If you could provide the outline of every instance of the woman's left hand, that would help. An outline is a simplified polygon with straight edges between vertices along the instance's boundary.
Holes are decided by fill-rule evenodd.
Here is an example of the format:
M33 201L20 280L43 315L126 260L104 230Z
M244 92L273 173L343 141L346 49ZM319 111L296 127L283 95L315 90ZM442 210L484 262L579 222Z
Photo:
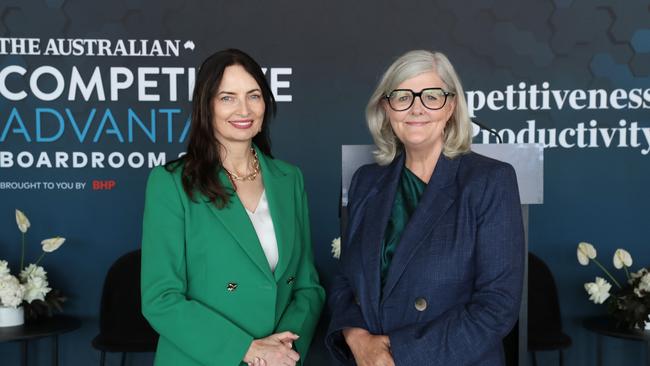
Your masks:
M388 336L382 335L376 335L370 334L367 330L359 328L348 328L343 331L344 336L358 366L395 366L390 350L390 340Z
M261 339L257 339L252 342L243 360L250 366L294 366L299 361L300 356L292 347L293 341L297 340L299 336L293 333L287 331L285 332L277 333Z

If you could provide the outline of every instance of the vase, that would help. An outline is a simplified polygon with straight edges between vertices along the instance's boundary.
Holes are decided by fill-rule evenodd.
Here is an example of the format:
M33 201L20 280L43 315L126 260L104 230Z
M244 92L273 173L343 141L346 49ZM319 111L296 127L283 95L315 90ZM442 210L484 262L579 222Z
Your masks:
M7 327L18 326L24 324L24 310L22 306L16 308L0 306L0 327Z

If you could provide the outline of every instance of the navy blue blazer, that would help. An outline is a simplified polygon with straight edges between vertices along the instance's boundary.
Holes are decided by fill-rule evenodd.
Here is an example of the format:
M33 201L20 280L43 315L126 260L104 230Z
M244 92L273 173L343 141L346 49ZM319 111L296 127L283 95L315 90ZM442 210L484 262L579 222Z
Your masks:
M380 254L385 231L404 164L404 153L387 166L374 164L363 166L355 174L350 185L348 207L349 219L342 243L339 274L332 285L329 300L332 317L325 341L329 349L343 363L354 364L351 353L342 336L341 330L348 327L364 328L373 334L389 335L392 355L397 365L504 365L502 339L512 328L518 316L523 282L524 260L524 237L520 201L514 169L508 164L473 153L450 159L441 154L434 171L417 207L403 233L389 269L384 287L380 289Z

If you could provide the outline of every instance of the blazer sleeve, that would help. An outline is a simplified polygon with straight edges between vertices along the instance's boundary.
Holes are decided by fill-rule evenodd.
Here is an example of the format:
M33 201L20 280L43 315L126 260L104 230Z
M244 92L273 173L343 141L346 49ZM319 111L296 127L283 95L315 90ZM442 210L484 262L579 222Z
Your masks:
M524 258L524 240L521 210L515 173L510 165L504 164L492 169L488 175L484 193L477 208L477 226L475 256L476 273L474 280L474 290L469 303L446 312L436 319L428 322L409 325L388 334L391 342L391 351L397 364L458 365L478 364L483 356L499 348L504 336L510 331L518 316L523 282Z
M304 363L325 299L325 291L320 285L318 273L315 268L314 263L307 198L305 193L302 173L296 168L298 182L296 196L299 197L298 209L300 228L300 243L302 247L298 267L296 272L293 293L293 298L283 313L275 330L276 334L287 330L297 334L301 337L294 343L294 347L301 356L300 364Z
M360 328L368 330L369 328L365 321L360 307L347 277L342 271L339 271L330 288L328 303L331 311L331 318L325 341L328 348L333 355L341 362L348 364L353 363L353 355L342 334L342 331L347 328ZM348 197L348 218L354 218L357 205L357 197L358 177L361 173L361 168L354 175L351 181ZM341 259L346 254L346 250L351 244L349 241L351 226L349 222L346 231L343 236L341 246Z
M239 365L254 338L223 316L218 311L186 296L188 265L185 255L185 210L182 197L185 193L172 175L162 167L157 167L151 173L147 184L143 225L141 285L143 314L155 330L167 341L173 344L177 349L202 365Z

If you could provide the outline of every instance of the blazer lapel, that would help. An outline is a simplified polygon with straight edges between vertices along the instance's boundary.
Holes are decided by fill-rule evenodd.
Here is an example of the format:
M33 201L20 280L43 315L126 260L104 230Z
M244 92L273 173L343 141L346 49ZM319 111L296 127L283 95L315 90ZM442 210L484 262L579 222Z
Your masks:
M384 171L383 175L377 178L373 189L368 196L364 214L364 225L362 225L362 253L364 272L369 288L369 296L374 310L378 312L381 286L380 271L380 260L382 245L387 224L392 211L392 207L404 162L404 154L400 154Z
M405 228L387 274L385 286L382 292L382 298L387 298L397 283L404 270L419 248L435 227L437 222L446 212L456 199L456 187L454 183L460 158L450 159L441 154L431 178L424 192L416 209Z
M256 147L262 173L263 180L277 242L279 258L278 263L273 274L276 282L280 279L286 270L292 254L295 239L296 225L296 199L293 194L295 190L295 180L292 179L276 165L272 159L266 156Z
M244 251L259 268L263 272L265 276L272 280L273 276L254 228L247 214L243 205L233 190L228 206L221 209L216 208L214 204L206 200L206 203L212 212L221 222ZM230 181L222 169L219 173L219 178L223 186L232 191L233 187Z

